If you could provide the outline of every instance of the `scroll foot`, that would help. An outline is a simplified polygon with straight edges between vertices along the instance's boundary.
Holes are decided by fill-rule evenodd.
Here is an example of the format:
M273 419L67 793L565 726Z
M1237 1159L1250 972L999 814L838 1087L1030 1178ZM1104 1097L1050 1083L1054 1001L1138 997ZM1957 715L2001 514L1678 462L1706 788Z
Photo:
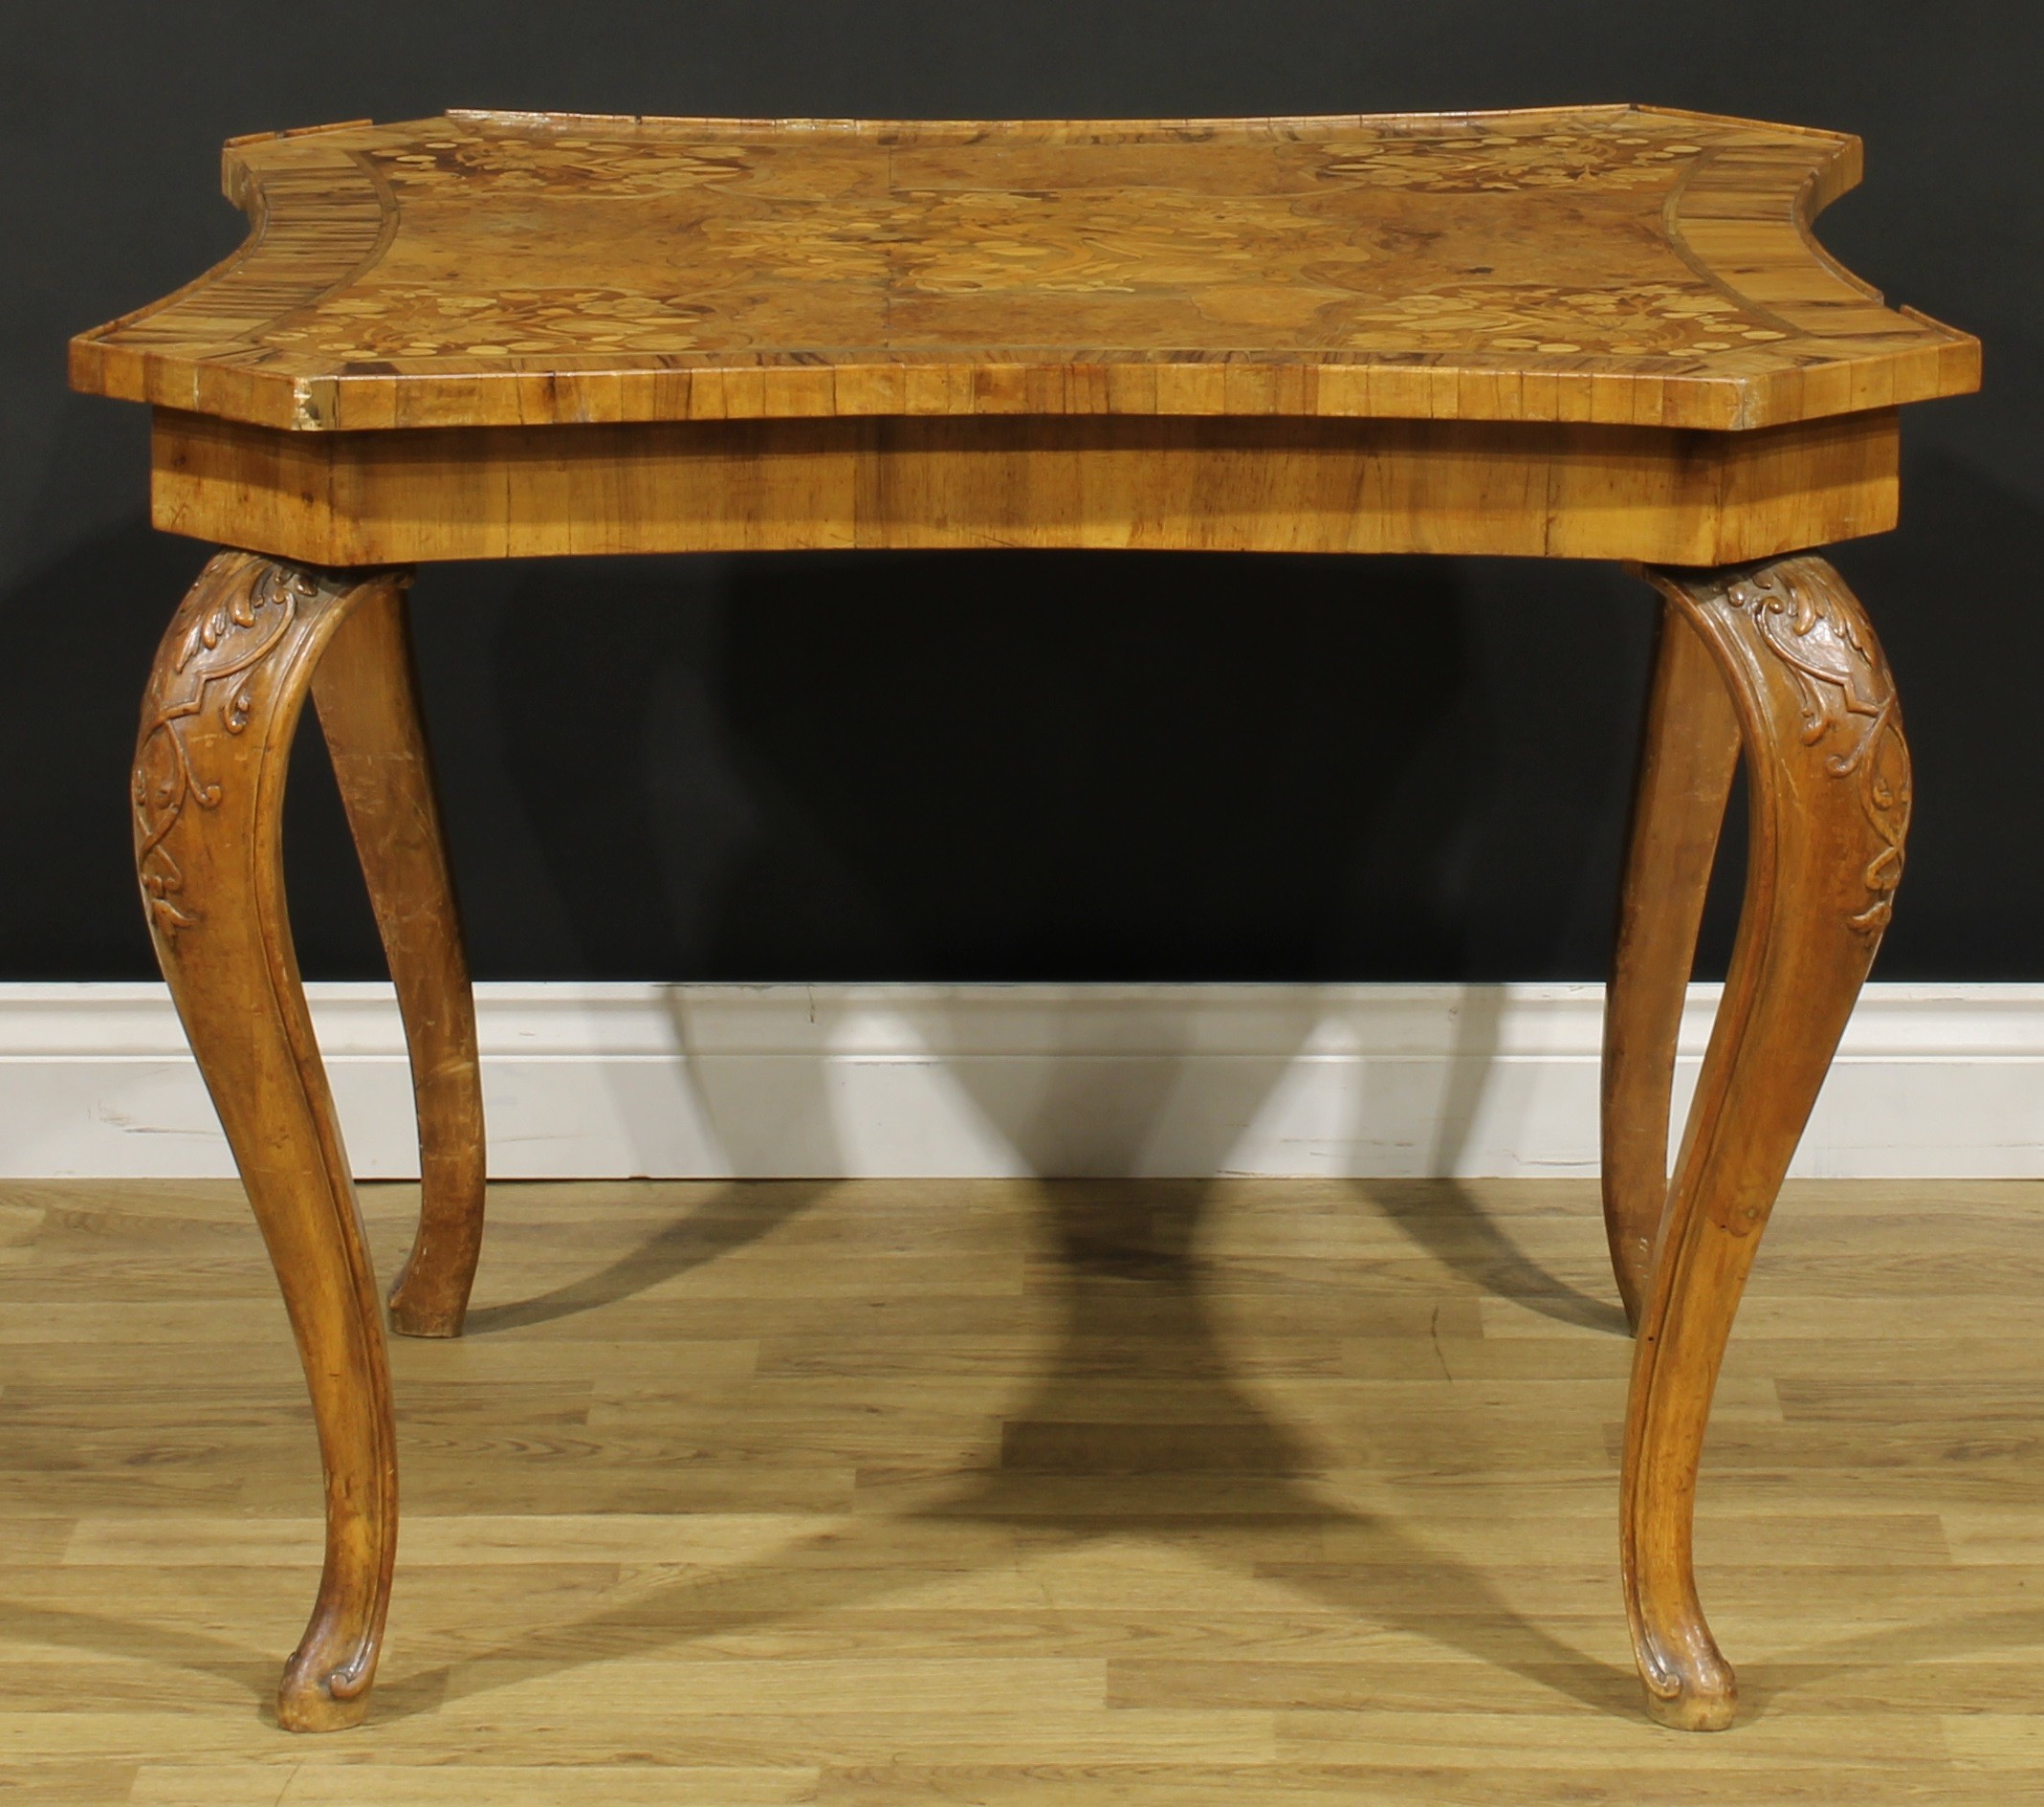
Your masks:
M396 1465L389 1374L375 1284L349 1169L297 969L286 908L281 857L282 806L292 740L316 664L351 612L366 603L382 607L404 575L318 572L235 551L212 559L172 619L146 687L132 788L137 865L146 916L161 964L220 1118L275 1270L308 1382L325 1478L325 1559L315 1611L278 1692L279 1722L291 1730L328 1730L356 1723L365 1712L387 1608L397 1532Z
M1691 1543L1699 1459L1719 1368L1760 1236L1887 922L1901 871L1910 804L1910 764L1890 673L1860 606L1827 562L1804 555L1769 564L1718 571L1653 570L1646 574L1714 660L1737 712L1748 774L1751 826L1745 901L1734 955L1660 1223L1636 1342L1622 1483L1621 1557L1636 1653L1653 1716L1671 1726L1708 1730L1731 1724L1737 1682L1711 1635L1696 1592Z

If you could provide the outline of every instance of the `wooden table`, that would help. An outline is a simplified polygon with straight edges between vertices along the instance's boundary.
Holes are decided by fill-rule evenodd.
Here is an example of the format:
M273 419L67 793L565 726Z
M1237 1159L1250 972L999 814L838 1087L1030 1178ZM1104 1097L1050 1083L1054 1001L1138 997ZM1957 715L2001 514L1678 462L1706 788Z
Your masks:
M154 407L152 517L161 528L224 543L172 619L146 691L132 789L138 867L150 930L276 1267L309 1380L326 1478L327 1557L314 1616L280 1685L285 1727L335 1729L363 1716L385 1619L398 1531L392 1405L374 1277L290 938L278 838L289 749L306 694L315 698L384 937L409 1040L425 1177L419 1237L389 1301L399 1333L457 1335L480 1244L484 1144L473 1003L411 670L405 606L412 565L438 559L739 549L1014 546L1526 555L1631 561L1660 595L1660 621L1606 1021L1603 1190L1616 1282L1637 1334L1620 1507L1623 1583L1649 1708L1671 1726L1728 1726L1736 1686L1699 1608L1689 1550L1698 1459L1718 1366L1763 1225L1891 910L1910 807L1910 770L1891 677L1862 609L1814 547L1895 523L1900 406L1976 386L1977 342L1915 313L1895 313L1813 244L1809 218L1858 177L1859 144L1841 135L1647 108L1601 107L1484 115L1174 122L963 123L691 121L466 113L387 127L360 122L231 143L225 185L253 222L243 249L194 285L73 342L74 385ZM1743 753L1752 804L1747 892L1732 966L1671 1181L1668 1135L1676 1028L1727 791ZM563 725L601 698L562 697Z

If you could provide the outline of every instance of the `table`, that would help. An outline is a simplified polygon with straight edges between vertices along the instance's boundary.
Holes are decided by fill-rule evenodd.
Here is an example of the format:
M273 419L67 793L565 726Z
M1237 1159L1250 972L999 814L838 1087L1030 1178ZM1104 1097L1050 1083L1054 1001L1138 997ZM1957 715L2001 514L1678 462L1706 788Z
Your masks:
M1914 312L1894 312L1814 244L1808 221L1859 176L1859 143L1842 135L1638 106L1483 114L1152 122L920 122L675 120L468 112L231 141L224 181L253 225L238 253L187 289L72 342L75 386L152 405L155 524L222 545L174 615L147 685L132 784L138 876L154 942L276 1267L311 1390L326 1482L326 1559L313 1618L279 1687L284 1727L337 1729L365 1714L392 1577L398 1522L392 1403L376 1285L291 942L278 834L289 748L308 693L323 727L396 982L414 1072L424 1179L418 1238L389 1301L398 1333L458 1335L481 1239L484 1139L473 1004L407 638L410 568L431 560L710 550L998 546L1521 555L1629 561L1659 593L1659 622L1606 1019L1604 1205L1617 1286L1637 1334L1621 1487L1621 1573L1648 1708L1673 1727L1728 1726L1737 1690L1698 1603L1690 1549L1698 1458L1718 1367L1763 1225L1891 910L1910 810L1910 766L1891 675L1862 608L1814 547L1894 525L1901 407L1977 386L1978 343ZM1747 882L1732 966L1671 1179L1667 1156L1676 1028L1728 789L1743 757L1751 799Z

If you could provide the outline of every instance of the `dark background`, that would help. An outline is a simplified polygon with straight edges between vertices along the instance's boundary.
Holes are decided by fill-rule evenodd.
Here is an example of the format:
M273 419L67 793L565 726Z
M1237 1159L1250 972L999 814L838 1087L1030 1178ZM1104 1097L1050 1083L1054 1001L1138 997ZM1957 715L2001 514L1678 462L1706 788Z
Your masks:
M1509 562L934 554L429 566L415 593L422 663L478 976L506 978L1404 979L1598 977L1604 960L1652 608L1646 589L1605 566ZM1836 554L1888 642L1917 754L1918 821L1882 978L2044 979L2044 626L2033 559L2044 522L2044 11L2032 0L864 0L319 5L88 0L14 16L1 62L0 637L0 980L151 974L129 864L124 785L140 687L158 633L206 551L145 526L145 410L64 392L65 337L180 284L238 242L242 221L216 194L218 143L228 135L359 116L397 120L457 105L667 113L1104 116L1365 111L1636 99L1852 129L1868 139L1869 183L1824 217L1826 243L1885 292L1985 338L1987 393L1913 409L1906 424L1903 528ZM290 846L300 952L310 976L375 975L376 946L322 761L300 749ZM1721 962L1728 925L1719 899L1704 964Z

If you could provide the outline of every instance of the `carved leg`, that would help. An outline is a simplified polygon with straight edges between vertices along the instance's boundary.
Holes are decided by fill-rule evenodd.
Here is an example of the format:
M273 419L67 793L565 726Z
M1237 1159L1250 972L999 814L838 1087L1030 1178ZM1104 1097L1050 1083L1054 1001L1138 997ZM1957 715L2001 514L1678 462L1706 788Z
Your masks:
M331 638L312 682L314 698L367 882L405 1024L414 1086L422 1169L422 1210L414 1245L390 1295L391 1327L404 1333L432 1337L459 1335L480 1249L484 1204L484 1127L474 1013L451 878L417 697L404 588L390 583L367 590Z
M1745 905L1731 967L1677 1163L1635 1353L1623 1475L1622 1563L1637 1656L1654 1716L1680 1729L1719 1730L1733 1720L1736 1680L1713 1641L1695 1593L1691 1542L1698 1460L1721 1357L1762 1229L1890 914L1910 808L1910 766L1889 672L1859 606L1828 562L1808 556L1725 572L1652 570L1646 574L1709 650L1736 704L1747 761L1752 821Z
M364 1715L386 1609L398 1522L390 1384L376 1291L349 1171L299 979L285 906L281 861L281 812L292 738L318 658L354 606L400 587L404 575L312 572L234 551L212 559L172 619L146 688L132 786L138 871L158 956L233 1152L279 1280L309 1385L325 1476L326 1553L317 1607L279 1685L279 1722L296 1730L351 1726Z
M1602 1182L1606 1225L1615 1273L1629 1322L1637 1329L1652 1272L1653 1250L1668 1192L1669 1118L1679 1028L1724 811L1739 755L1740 722L1710 652L1672 604L1663 608L1647 707L1620 901L1615 951L1605 1013L1602 1076Z

